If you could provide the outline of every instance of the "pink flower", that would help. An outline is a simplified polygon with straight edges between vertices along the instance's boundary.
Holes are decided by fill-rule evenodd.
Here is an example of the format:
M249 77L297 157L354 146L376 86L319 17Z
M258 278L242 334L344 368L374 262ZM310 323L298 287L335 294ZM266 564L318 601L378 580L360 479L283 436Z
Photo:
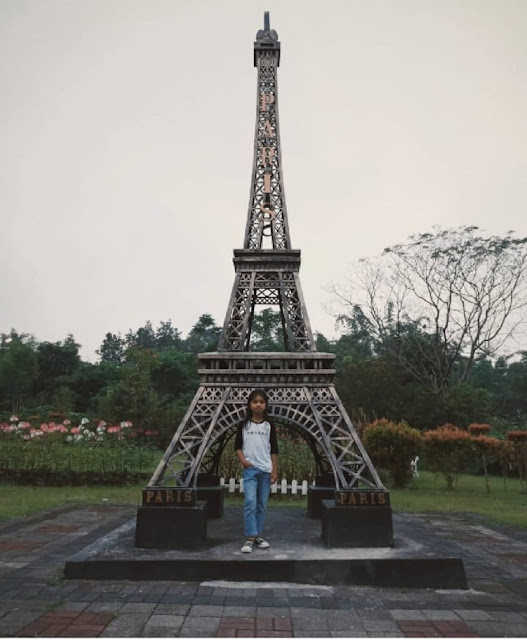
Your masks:
M63 423L65 426L69 426L71 423L71 421L69 419L65 419L64 421L63 419Z
M78 427L74 427L71 429L71 433L76 435L79 434L80 431Z

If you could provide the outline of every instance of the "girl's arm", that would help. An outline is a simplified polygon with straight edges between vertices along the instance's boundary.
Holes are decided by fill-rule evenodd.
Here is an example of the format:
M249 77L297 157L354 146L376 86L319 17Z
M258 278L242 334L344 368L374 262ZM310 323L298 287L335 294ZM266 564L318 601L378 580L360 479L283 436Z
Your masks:
M272 467L271 476L271 483L273 484L277 482L278 476L278 458L277 454L272 453L274 454L271 454Z
M248 468L253 466L251 462L246 459L244 457L242 449L236 449L236 454L241 464L244 468Z
M243 423L240 423L237 428L237 431L235 439L235 452L241 464L244 468L248 468L254 466L249 461L245 459L242 448L243 446Z
M271 424L270 435L271 461L272 461L271 482L273 484L277 482L278 474L278 445L275 426Z

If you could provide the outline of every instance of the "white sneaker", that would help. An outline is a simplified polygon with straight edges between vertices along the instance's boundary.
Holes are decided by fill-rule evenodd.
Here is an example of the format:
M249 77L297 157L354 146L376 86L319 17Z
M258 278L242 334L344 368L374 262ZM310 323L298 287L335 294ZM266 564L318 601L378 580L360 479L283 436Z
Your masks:
M247 539L241 549L242 554L243 553L250 553L252 552L255 541L253 540Z
M266 549L270 546L268 542L262 538L257 536L254 540L254 546L261 549Z

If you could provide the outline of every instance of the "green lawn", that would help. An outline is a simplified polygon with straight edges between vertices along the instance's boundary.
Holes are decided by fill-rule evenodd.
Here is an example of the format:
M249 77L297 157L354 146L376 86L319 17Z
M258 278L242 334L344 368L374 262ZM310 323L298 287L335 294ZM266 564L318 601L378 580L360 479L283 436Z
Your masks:
M144 483L128 487L108 486L93 486L41 487L0 483L0 522L16 517L30 515L51 508L79 504L107 504L126 503L139 505L141 500L141 492L144 487Z
M396 511L468 512L481 514L490 523L498 523L516 526L527 529L527 493L522 493L520 482L514 479L507 479L507 491L501 477L491 477L491 493L486 493L485 482L482 476L462 476L455 491L446 491L444 479L430 472L422 471L418 479L414 480L409 488L402 490L391 490L392 507ZM0 483L0 522L22 516L26 516L49 508L79 504L121 504L125 503L137 506L140 504L143 483L127 487L102 486L76 487L39 487L15 485ZM296 506L305 508L307 504L306 498L278 496L271 499L270 506ZM226 504L242 504L242 497L226 494Z
M410 487L403 490L391 490L391 497L392 508L397 511L471 512L484 516L490 522L516 526L527 529L527 494L521 490L520 480L508 478L506 482L506 489L502 477L490 476L490 482L491 492L487 494L484 476L463 475L459 479L456 489L448 492L443 477L430 472L422 471L419 478L414 479Z

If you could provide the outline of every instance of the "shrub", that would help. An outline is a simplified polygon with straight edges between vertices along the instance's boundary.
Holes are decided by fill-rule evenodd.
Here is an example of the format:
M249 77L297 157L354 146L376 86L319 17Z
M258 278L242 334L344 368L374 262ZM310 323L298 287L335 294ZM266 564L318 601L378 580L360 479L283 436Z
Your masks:
M95 422L83 417L76 426L66 417L59 423L50 421L33 425L13 414L8 421L0 424L0 477L19 482L37 482L41 484L48 484L96 482L125 483L149 474L152 470L153 460L158 456L153 446L158 431L133 428L131 421L110 425L100 420Z
M517 431L509 431L506 435L509 446L510 457L510 461L513 467L518 473L523 491L527 491L527 430L519 430Z
M157 451L148 447L141 447L128 443L123 443L118 446L107 444L100 446L89 445L73 446L46 439L39 439L31 442L4 442L0 450L0 478L11 482L35 484L50 486L60 485L99 484L126 484L150 477L159 456Z
M446 481L448 490L453 490L456 486L459 475L469 466L473 459L473 452L472 439L469 433L460 429L454 425L448 423L436 429L426 431L423 435L423 441L426 466L432 471L442 474Z
M470 424L468 428L471 435L475 436L488 435L491 429L490 425L486 424L480 424L474 423Z
M503 442L496 438L490 437L486 435L478 435L472 438L472 441L475 453L481 463L484 473L487 492L490 493L490 485L488 477L488 465L500 460L501 456L501 450L503 447ZM476 425L477 427L489 426L487 425ZM484 434L484 430L480 430L480 434ZM471 425L469 428L472 431L471 427L475 425Z
M385 419L375 421L365 428L363 435L363 443L374 464L378 469L381 476L388 479L385 472L388 472L394 487L401 488L407 485L412 479L412 472L411 463L414 457L420 452L422 438L419 431L410 427L405 421L395 423Z

